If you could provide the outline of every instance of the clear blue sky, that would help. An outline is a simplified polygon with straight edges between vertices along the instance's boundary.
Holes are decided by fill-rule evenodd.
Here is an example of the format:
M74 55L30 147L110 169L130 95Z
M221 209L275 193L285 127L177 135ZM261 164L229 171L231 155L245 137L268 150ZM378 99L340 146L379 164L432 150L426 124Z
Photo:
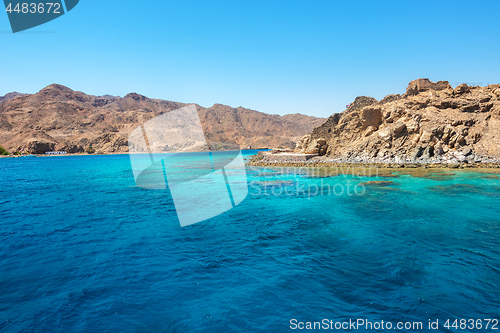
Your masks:
M420 77L457 82L500 83L500 1L239 1L186 1L152 0L148 1L80 0L78 6L60 18L28 31L12 35L6 13L0 14L1 75L0 95L13 91L33 93L52 83L60 83L73 89L96 95L109 94L122 96L132 91L151 97L210 106L216 103L245 107L269 113L302 113L325 117L342 110L358 95L367 95L379 99L390 93L403 93L409 81Z

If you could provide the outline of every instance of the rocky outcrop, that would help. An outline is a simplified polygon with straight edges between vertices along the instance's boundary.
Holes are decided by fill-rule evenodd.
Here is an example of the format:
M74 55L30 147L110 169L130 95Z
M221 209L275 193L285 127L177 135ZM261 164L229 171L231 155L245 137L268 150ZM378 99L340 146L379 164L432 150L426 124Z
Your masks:
M26 95L26 94L16 92L12 92L0 97L0 103L6 102L15 98L20 97Z
M300 139L296 146L296 150L300 153L307 154L317 154L321 156L325 154L326 152L327 145L326 144L326 140L321 138L317 139L312 139L312 138L311 134L306 135Z
M408 86L406 92L403 96L405 97L410 96L414 96L422 92L429 91L429 90L434 91L438 91L446 89L450 89L451 87L447 81L432 82L428 79L416 79L418 80L411 81Z
M131 93L122 98L108 95L94 96L82 93L61 85L53 84L32 95L12 93L0 98L0 144L10 151L23 151L29 153L41 153L52 150L65 151L69 153L77 153L91 150L103 153L128 152L128 134L142 123L159 115L182 107L187 104L150 98L136 93ZM229 142L243 148L252 147L280 147L293 148L301 137L323 123L326 119L296 114L282 116L267 114L241 107L235 108L220 104L216 104L208 108L197 106L199 116L208 142Z
M332 116L323 124L301 139L296 146L296 152L307 153L316 152L335 161L378 163L440 163L462 163L499 160L500 153L500 85L496 84L485 87L472 87L462 84L453 89L446 81L432 82L426 78L411 81L404 95L390 95L379 101L369 97L359 97L343 112Z
M31 154L43 154L48 151L53 151L55 150L55 146L56 144L52 142L45 142L41 141L35 140L23 144L16 149L16 151L20 151Z

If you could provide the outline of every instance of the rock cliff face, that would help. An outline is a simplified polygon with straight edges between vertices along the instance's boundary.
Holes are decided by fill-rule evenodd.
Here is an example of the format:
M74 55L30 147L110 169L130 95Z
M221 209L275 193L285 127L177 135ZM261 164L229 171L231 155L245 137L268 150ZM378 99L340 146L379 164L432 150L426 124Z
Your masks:
M472 87L462 84L453 89L446 81L432 82L427 79L420 79L411 81L404 95L389 95L379 101L369 97L358 97L344 112L332 115L327 121L302 138L296 145L296 151L303 153L318 153L340 161L351 162L399 163L410 162L435 163L443 162L454 163L487 161L500 158L500 85L496 84L485 87Z
M188 104L148 98L135 93L128 94L124 98L109 95L101 96L91 96L60 85L51 85L32 95L12 93L0 98L0 144L10 151L21 151L40 154L49 151L57 150L72 153L84 152L90 149L104 153L128 152L128 134L142 123L163 113L182 107ZM267 114L239 107L235 108L218 104L208 108L197 106L201 122L208 140L214 142L218 141L235 143L241 147L294 147L298 139L325 121L325 119L296 114L283 116Z

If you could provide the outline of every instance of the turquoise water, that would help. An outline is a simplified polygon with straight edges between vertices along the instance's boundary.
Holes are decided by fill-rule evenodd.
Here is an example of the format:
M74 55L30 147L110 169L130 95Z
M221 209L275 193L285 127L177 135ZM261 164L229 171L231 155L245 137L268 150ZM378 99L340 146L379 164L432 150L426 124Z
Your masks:
M240 205L217 217L181 229L169 191L141 189L135 185L128 155L0 159L0 224L0 332L290 332L290 320L308 321L361 319L392 322L423 321L425 330L428 320L500 318L500 180L498 176L456 171L443 177L420 178L404 175L392 178L347 176L315 177L300 172L288 174L280 169L248 168L249 195ZM438 331L470 331L444 328L441 324ZM383 181L387 183L365 183L369 181Z

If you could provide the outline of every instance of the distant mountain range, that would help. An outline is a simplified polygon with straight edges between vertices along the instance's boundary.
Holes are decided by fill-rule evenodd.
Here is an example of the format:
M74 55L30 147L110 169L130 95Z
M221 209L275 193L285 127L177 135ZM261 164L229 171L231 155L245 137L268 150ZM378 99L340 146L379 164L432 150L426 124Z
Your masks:
M189 104L149 98L133 92L123 97L106 95L102 96L94 96L75 91L61 85L53 84L33 94L10 93L0 98L0 145L12 152L21 151L40 154L49 151L65 151L69 153L86 152L90 147L97 152L107 153L128 152L128 134L142 123L161 114L180 108ZM298 114L293 114L282 116L268 114L240 107L234 108L224 105L216 104L208 108L195 105L208 141L234 142L242 148L279 147L294 147L296 141L316 127L322 124L326 119Z

